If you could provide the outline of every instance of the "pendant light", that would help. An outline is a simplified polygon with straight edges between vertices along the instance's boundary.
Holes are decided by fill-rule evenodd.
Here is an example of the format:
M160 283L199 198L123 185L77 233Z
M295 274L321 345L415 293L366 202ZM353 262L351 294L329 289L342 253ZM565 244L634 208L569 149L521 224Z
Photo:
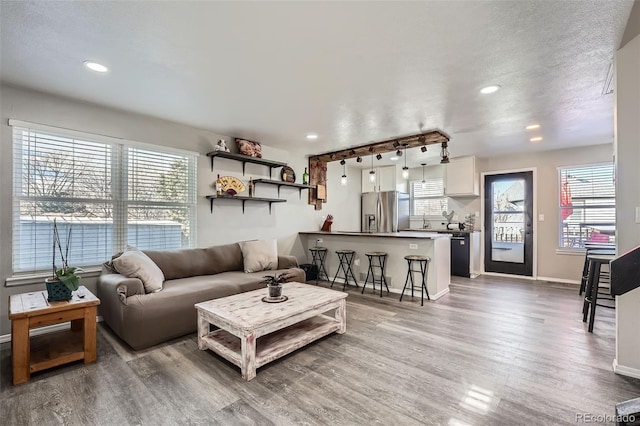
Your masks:
M441 149L441 164L447 164L450 162L449 159L448 144L445 140L445 142L442 142Z
M422 183L424 184L426 182L425 179L425 169L426 163L421 163L422 169Z
M404 158L404 166L402 169L402 178L406 180L409 178L409 169L407 166L407 157L406 152L407 146L405 143L404 148L405 153Z
M376 181L376 173L374 167L374 161L373 163L374 156L372 151L371 158L371 169L369 173L369 180L371 183L375 183Z
M342 186L346 186L347 184L347 180L345 164L346 163L344 159L343 158L340 162L340 163L343 167L343 174L341 177L341 184Z

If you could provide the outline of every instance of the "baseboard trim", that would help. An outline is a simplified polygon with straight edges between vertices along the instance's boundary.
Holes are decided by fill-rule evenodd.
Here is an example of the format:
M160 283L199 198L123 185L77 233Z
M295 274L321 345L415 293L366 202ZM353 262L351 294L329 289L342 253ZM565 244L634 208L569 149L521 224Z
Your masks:
M36 328L30 330L30 337L51 333L55 332L68 330L70 327L70 322L64 322L66 323L55 324L47 326ZM0 335L0 344L3 343L11 342L11 333ZM102 322L103 320L101 316L96 316L96 322Z
M617 359L614 359L613 362L612 367L613 365L613 371L617 374L634 378L639 379L640 379L640 369L633 368L620 365L617 363Z

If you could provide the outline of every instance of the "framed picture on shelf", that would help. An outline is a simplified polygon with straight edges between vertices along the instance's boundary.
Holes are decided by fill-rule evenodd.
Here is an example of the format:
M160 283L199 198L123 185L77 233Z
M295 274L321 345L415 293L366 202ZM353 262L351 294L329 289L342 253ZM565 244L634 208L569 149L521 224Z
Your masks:
M262 158L262 151L260 143L243 139L236 138L235 140L239 151L241 154L256 158Z

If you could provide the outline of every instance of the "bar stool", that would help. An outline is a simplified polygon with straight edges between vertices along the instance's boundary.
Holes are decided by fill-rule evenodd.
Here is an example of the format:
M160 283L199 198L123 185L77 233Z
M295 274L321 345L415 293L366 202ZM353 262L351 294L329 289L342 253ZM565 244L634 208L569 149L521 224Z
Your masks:
M325 280L329 282L329 278L325 268L325 262L326 256L328 251L326 247L322 247L316 246L309 249L312 255L312 264L316 266L317 271L316 280L316 284L317 286L320 276L321 278L321 273L324 274Z
M365 289L370 275L371 276L374 294L375 292L375 286L376 282L380 283L380 297L382 297L382 292L383 290L382 285L384 284L387 290L388 295L389 294L389 290L384 273L385 269L386 261L388 254L384 252L367 252L364 254L368 257L369 265L367 275L365 281L363 285L362 294L364 294ZM380 273L381 275L379 279L376 279L375 275L374 268L380 269ZM379 264L375 266L374 262L377 258Z
M587 318L589 318L589 324L588 331L593 332L594 321L598 295L598 288L600 280L600 274L601 266L608 263L615 258L615 255L599 255L589 254L588 259L589 264L588 271L588 277L583 306L583 322L587 322ZM611 308L611 306L599 305L600 306Z
M342 268L344 279L343 291L345 291L347 286L349 282L349 276L351 276L356 287L359 287L354 274L351 267L355 254L355 250L337 250L336 253L338 256L339 262L338 269L334 277L331 287L332 288Z
M585 258L583 266L583 269L579 291L580 296L585 290L587 282L588 276L588 265L589 267L588 256L591 254L604 255L615 254L615 247L610 244L605 244L585 243Z
M413 299L414 286L414 282L413 273L421 273L421 306L423 306L424 297L424 293L426 292L428 300L431 300L426 285L426 281L428 269L428 265L430 258L425 256L413 255L408 255L403 258L408 261L408 270L407 275L400 299L401 303L406 287L410 279L411 282L411 296ZM412 268L414 262L418 262L420 269L418 270Z

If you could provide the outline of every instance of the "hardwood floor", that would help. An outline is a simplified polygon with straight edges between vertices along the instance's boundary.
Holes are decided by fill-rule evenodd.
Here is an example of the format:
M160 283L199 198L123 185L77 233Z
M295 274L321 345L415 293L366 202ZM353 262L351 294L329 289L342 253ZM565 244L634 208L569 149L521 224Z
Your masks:
M98 363L89 365L75 364L34 375L28 384L11 386L10 344L0 346L0 410L3 425L43 425L64 423L69 425L186 424L277 425L296 424L475 425L551 425L576 424L576 414L613 415L615 403L640 396L640 381L613 374L611 365L614 357L614 311L599 308L593 335L581 319L582 302L575 288L510 279L482 277L472 280L454 277L450 294L421 308L419 297L398 302L398 294L381 298L368 292L363 296L352 287L347 298L347 334L333 334L258 370L257 377L248 383L242 380L238 368L207 351L198 351L195 334L135 353L119 342L102 322L98 327Z

